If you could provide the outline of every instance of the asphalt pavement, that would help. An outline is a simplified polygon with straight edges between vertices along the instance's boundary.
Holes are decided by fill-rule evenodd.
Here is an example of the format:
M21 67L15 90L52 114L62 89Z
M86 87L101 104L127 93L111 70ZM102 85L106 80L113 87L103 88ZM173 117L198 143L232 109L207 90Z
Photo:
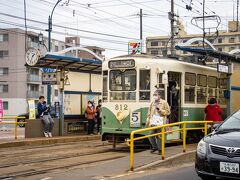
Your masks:
M190 166L172 170L170 171L167 170L167 172L162 172L159 170L155 170L155 172L148 174L147 173L139 174L139 177L129 178L131 177L129 177L125 179L140 180L175 180L201 180L197 175L194 168L194 165L190 165ZM156 172L159 171L159 173Z

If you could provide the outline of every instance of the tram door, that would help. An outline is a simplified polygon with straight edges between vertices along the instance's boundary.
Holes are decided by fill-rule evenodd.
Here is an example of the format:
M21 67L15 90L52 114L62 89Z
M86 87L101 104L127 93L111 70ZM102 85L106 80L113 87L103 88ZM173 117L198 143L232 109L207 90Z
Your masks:
M168 79L167 96L167 100L171 109L171 113L169 117L169 123L179 122L181 120L180 117L181 117L180 114L181 106L180 108L181 102L180 103L181 97L181 73L177 72L168 72Z

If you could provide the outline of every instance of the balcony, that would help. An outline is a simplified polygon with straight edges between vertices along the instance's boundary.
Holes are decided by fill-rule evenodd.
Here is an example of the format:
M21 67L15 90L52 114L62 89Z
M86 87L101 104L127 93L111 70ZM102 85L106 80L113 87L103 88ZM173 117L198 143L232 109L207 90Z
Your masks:
M40 83L41 81L41 77L37 75L28 74L27 76L27 80L28 84L30 82L36 83Z
M39 91L27 91L27 98L38 98L40 94Z

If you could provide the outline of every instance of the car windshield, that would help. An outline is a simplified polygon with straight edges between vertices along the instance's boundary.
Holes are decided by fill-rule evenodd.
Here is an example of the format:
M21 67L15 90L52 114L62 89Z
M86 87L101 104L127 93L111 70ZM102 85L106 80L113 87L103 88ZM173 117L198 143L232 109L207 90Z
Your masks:
M232 115L225 121L222 124L222 125L217 129L221 131L224 130L240 130L240 110L238 111Z

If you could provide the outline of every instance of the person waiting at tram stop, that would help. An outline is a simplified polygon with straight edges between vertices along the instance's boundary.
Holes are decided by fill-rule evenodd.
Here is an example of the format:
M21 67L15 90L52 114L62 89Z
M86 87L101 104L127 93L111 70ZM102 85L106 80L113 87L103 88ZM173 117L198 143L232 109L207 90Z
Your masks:
M86 117L88 121L88 135L94 135L95 117L96 113L97 112L95 107L94 106L93 102L89 101L88 100L88 105L86 111Z
M217 122L221 122L222 120L222 111L221 107L217 104L217 102L216 98L210 98L208 102L208 105L206 106L204 112L205 110L205 120Z
M149 108L147 117L146 126L150 127L159 126L167 123L167 116L171 115L170 114L170 108L168 102L162 99L160 95L161 95L161 91L160 90L156 90L153 95L153 102L151 103ZM161 137L160 139L158 135L156 136L150 137L149 140L151 144L152 148L151 153L158 151L158 154L161 154L161 150L162 145L161 144L162 142ZM155 134L161 132L161 129L157 129L150 131L150 134Z
M98 106L96 108L97 114L96 112L97 126L97 131L99 135L100 133L101 124L102 118L102 101L101 98L98 102Z
M50 114L50 107L48 107L46 103L45 98L44 96L40 96L39 98L39 102L37 106L38 111L38 115L42 121L43 123L43 132L45 137L52 137L52 132L54 124L54 120L52 118Z

